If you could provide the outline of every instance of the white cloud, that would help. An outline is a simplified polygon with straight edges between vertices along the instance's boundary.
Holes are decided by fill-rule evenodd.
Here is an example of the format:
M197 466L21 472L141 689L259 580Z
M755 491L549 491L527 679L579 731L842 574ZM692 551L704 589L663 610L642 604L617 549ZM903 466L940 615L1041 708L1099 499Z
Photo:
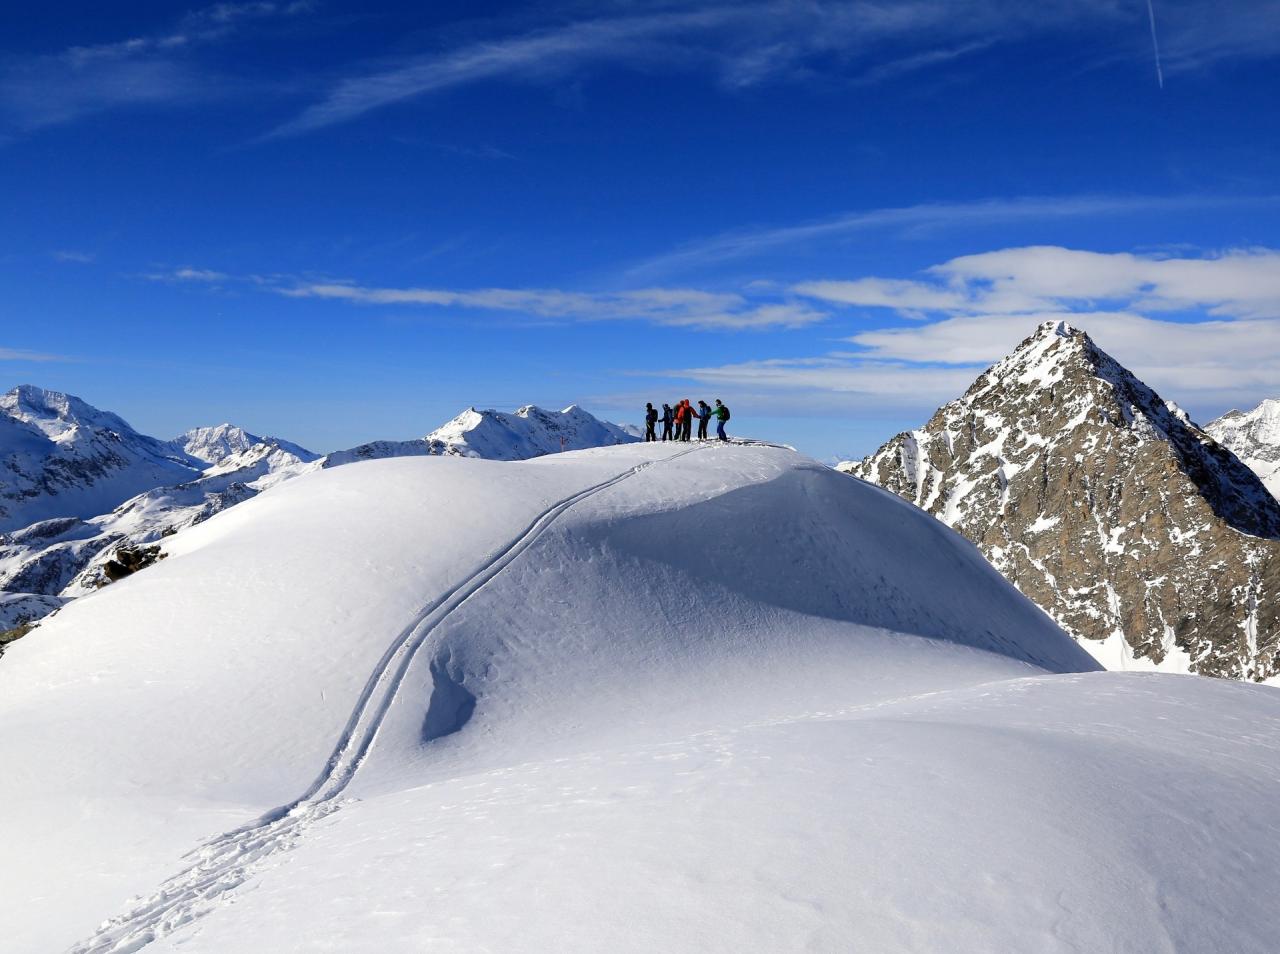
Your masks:
M923 280L864 278L851 281L812 281L795 286L796 293L821 300L849 305L890 308L914 316L922 310L952 314L1017 313L1065 308L1095 310L1095 303L1113 303L1149 311L1181 311L1200 308L1212 315L1246 318L1280 317L1280 251L1269 249L1234 250L1203 259L1142 256L1129 253L1101 253L1046 246L1007 249L960 257L928 269Z
M548 319L592 321L637 320L670 326L732 330L799 327L826 320L827 314L795 301L758 302L735 293L719 293L679 288L651 288L612 292L582 292L553 289L524 289L492 288L468 290L429 288L373 288L339 282L315 282L272 285L274 292L291 297L338 300L367 305L402 305L512 312Z
M1097 344L1165 397L1192 408L1219 408L1229 404L1251 404L1280 392L1280 319L1214 320L1195 322L1164 321L1129 312L1076 311L1007 315L986 315L955 317L933 323L858 333L848 340L862 348L862 360L961 365L974 369L986 366L1009 352L1042 321L1065 320L1090 334Z
M220 283L238 281L258 281L256 275L240 279L223 272L207 269L184 266L163 271L147 273L143 277L151 281L177 283Z
M52 257L57 261L65 263L82 264L90 264L97 260L95 253L72 250L56 250L52 253Z

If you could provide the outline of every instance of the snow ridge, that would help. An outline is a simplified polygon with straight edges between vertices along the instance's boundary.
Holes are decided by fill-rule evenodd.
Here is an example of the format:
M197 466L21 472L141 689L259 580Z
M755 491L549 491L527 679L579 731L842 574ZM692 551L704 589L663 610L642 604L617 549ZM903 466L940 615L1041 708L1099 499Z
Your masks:
M292 846L305 828L339 808L335 800L345 791L369 752L416 654L435 629L454 611L530 547L558 517L578 503L624 481L655 463L646 461L551 504L508 545L420 612L417 618L394 639L372 673L324 770L300 797L269 812L252 824L222 835L197 850L195 863L170 879L152 896L139 900L127 913L102 925L93 936L72 948L73 954L107 954L124 950L134 951L212 911L223 894L243 883L266 857ZM438 661L430 668L437 681L436 693L458 691L442 674ZM667 458L672 461L702 448L695 447ZM456 731L457 724L445 728L444 732Z

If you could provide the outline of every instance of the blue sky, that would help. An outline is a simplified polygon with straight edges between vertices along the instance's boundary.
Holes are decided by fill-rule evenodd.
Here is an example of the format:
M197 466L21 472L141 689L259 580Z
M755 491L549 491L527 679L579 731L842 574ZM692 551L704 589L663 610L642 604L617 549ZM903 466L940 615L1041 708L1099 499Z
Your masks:
M1065 316L1200 420L1280 391L1280 2L899 2L396 4L280 1L210 5L57 3L5 14L0 32L0 380L69 390L159 436L226 419L321 450L425 432L466 406L582 405L608 418L636 421L645 399L722 397L741 431L787 441L823 459L866 453L895 432L918 424L1044 319Z

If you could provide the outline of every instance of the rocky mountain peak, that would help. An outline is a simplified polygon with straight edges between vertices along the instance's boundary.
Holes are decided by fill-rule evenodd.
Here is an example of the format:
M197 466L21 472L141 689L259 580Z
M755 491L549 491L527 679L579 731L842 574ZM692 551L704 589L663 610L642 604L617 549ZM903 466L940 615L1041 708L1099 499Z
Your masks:
M1280 507L1248 467L1099 347L1083 330L1053 321L1040 326L1012 352L981 375L960 398L940 408L923 428L899 435L862 461L841 465L841 469L895 491L971 538L1007 577L1081 640L1106 642L1110 665L1125 654L1214 674L1260 676L1275 672L1280 630Z

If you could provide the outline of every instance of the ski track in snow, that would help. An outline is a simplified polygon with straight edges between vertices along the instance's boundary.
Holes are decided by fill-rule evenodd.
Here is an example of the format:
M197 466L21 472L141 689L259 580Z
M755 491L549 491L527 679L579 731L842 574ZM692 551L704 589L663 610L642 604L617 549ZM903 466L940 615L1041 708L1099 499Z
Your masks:
M563 513L582 501L616 485L656 463L672 461L709 445L697 445L669 457L645 462L562 499L543 510L523 532L463 580L425 607L391 644L372 672L323 771L300 797L270 811L248 825L223 834L187 854L195 861L165 882L150 896L135 899L127 912L103 923L92 936L71 948L69 954L131 954L212 912L228 892L245 883L267 858L292 847L310 825L341 807L337 799L346 789L367 756L416 654L432 632L454 611L530 547ZM740 445L766 443L737 440Z

